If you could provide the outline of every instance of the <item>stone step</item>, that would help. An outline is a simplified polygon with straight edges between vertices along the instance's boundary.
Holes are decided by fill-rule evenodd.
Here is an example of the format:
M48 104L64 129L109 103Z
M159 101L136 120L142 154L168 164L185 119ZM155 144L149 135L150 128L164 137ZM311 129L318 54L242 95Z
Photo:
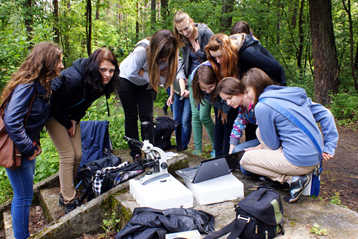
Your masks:
M13 230L12 225L11 211L8 210L3 212L3 220L4 224L5 238L8 239L15 239Z
M129 183L126 182L118 186L95 198L89 202L74 210L67 214L63 214L64 209L58 205L59 192L59 188L47 188L40 190L39 201L44 209L44 213L50 223L48 226L41 231L30 237L32 238L76 238L81 236L85 233L92 234L103 231L102 225L104 219L109 220L113 216L111 212L115 212L119 214L118 209L118 201L114 199L116 196L128 191ZM179 168L188 167L189 163L186 155L179 155L167 161L169 163L168 171L172 173ZM128 221L132 215L127 213L127 220L122 220L123 222Z
M59 186L54 188L48 188L40 190L40 196L39 194L40 200L40 204L44 211L44 214L49 223L55 221L56 221L60 218L65 215L65 208L60 206L58 201L59 199L60 190Z

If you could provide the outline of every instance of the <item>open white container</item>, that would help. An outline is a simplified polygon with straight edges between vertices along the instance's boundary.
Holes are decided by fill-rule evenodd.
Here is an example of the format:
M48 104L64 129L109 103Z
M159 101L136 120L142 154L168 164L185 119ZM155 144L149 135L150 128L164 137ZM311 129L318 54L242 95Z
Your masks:
M244 197L244 187L243 183L239 180L232 174L229 174L222 176L208 180L198 183L191 183L188 179L184 179L186 186L192 191L195 198L200 205L204 205L211 204Z

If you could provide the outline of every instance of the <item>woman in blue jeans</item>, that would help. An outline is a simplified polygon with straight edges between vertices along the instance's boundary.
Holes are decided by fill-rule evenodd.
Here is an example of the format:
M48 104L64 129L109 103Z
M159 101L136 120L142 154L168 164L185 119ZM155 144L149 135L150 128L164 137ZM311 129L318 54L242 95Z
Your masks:
M61 69L64 68L62 62L62 50L57 46L48 42L44 42L38 44L31 52L18 71L14 74L2 93L2 100L6 99L9 94L12 94L10 100L6 105L4 121L6 131L13 142L22 155L21 166L16 169L6 169L14 194L11 206L12 223L15 237L17 239L27 238L30 236L29 231L29 213L33 195L33 182L36 163L36 158L42 151L39 145L39 135L50 113L50 102L51 90L50 83L53 78L60 75ZM29 105L33 98L33 101L25 127L24 126L24 120L29 110Z

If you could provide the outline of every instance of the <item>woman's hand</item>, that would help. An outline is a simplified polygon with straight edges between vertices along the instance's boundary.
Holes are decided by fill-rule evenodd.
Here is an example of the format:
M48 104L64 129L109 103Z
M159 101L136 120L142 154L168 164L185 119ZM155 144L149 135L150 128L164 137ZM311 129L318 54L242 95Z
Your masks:
M200 46L199 41L192 38L189 38L189 40L191 43L191 44L195 51L196 53L200 48Z
M322 158L324 162L325 160L325 162L333 158L333 155L329 154L324 152L323 154L322 152Z
M255 147L252 147L244 149L245 151L245 152L254 150L263 149L263 146L260 144Z
M191 91L185 90L181 93L181 97L183 97L188 98L190 93L190 92Z
M37 149L38 148L36 156L40 155L42 153L42 149L41 149L40 145L37 145Z
M220 109L218 113L218 117L219 119L221 115L221 120L224 125L227 121L227 114L225 113L221 110Z
M166 105L170 106L169 107L173 104L174 100L174 95L170 95L167 100Z
M35 159L38 154L38 152L39 151L35 150L33 155L30 157L27 158L31 161Z
M77 122L76 121L71 119L72 127L68 129L67 129L70 136L74 136L75 134L76 124Z
M145 69L140 68L139 72L138 73L142 78L143 76L145 71L143 70Z
M166 67L160 70L160 74L161 76L165 76L166 77L168 73L168 68Z

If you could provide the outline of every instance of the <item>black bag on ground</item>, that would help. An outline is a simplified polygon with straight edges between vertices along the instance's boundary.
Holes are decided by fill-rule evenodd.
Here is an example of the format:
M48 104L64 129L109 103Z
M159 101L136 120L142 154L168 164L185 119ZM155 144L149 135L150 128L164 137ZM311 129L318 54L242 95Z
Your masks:
M182 148L181 139L181 127L179 122L168 117L159 117L154 120L154 143L153 145L160 148L164 150L173 148L172 147L171 142L170 140L172 132L176 129L180 130L176 135L177 146L180 150Z
M95 160L87 163L82 166L81 171L83 176L82 177L84 188L88 188L88 187L91 182L93 177L94 177L97 170L101 170L104 168L110 167L117 166L122 162L121 158L117 156L112 154L112 155L105 157L101 159Z
M280 233L284 234L282 223L283 223L283 209L279 193L275 191L264 188L260 188L249 195L241 201L235 206L236 214L235 220L225 227L218 231L208 235L205 239L217 238L229 232L232 233L226 238L233 239L238 237L242 239L268 239L273 238Z

